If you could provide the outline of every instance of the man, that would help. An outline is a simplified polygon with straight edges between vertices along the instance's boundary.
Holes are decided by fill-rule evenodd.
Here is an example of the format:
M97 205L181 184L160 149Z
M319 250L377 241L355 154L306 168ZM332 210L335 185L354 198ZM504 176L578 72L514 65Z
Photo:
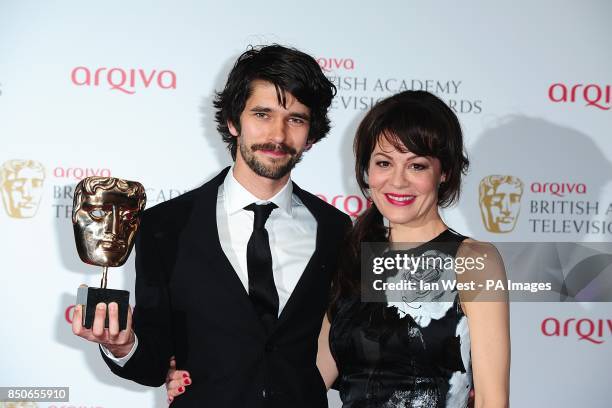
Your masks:
M236 163L198 189L145 211L136 243L136 301L133 330L118 331L115 304L109 305L110 329L103 329L106 306L99 305L92 330L80 327L80 307L75 310L73 330L77 335L101 344L104 359L115 374L146 385L158 386L164 383L170 357L175 355L177 368L189 371L192 382L189 391L173 402L174 407L327 407L326 388L316 366L317 339L327 305L331 276L336 267L337 250L350 223L348 216L290 182L290 171L305 152L329 132L328 108L336 91L313 58L297 50L275 45L247 51L239 57L229 76L225 89L217 95L215 103L218 128Z

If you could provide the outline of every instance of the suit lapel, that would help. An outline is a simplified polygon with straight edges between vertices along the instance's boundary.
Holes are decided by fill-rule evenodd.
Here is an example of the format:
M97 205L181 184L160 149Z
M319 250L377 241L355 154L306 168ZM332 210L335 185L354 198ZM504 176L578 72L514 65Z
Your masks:
M220 245L216 214L218 190L228 172L229 166L218 175L203 186L196 200L191 218L183 238L196 248L194 252L199 258L197 264L202 273L216 273L215 277L221 288L225 288L228 292L228 296L235 300L240 309L245 312L245 318L258 323L259 319L248 296L247 292ZM261 328L263 334L263 327L259 324L255 325Z
M259 323L259 319L246 290L222 249L219 240L216 215L218 188L223 182L229 170L229 166L202 187L197 196L191 217L182 238L187 245L193 246L198 257L196 264L203 273L216 273L219 285L228 291L228 295L235 299L240 309L244 311L246 319ZM315 218L317 222L316 242L315 249L276 323L274 331L287 320L308 294L310 283L321 271L324 266L320 260L326 258L329 245L326 233L328 220L319 209L320 204L316 202L316 198L306 193L293 182L293 192L302 202ZM262 324L256 324L263 335L265 332Z
M327 248L329 248L325 232L327 229L327 219L322 212L318 210L318 204L314 200L318 200L307 194L293 182L293 192L302 202L316 219L317 223L316 242L315 249L300 278L296 286L290 296L280 316L275 328L277 328L285 322L308 294L308 288L311 280L317 276L325 266L321 263L321 259L326 259Z

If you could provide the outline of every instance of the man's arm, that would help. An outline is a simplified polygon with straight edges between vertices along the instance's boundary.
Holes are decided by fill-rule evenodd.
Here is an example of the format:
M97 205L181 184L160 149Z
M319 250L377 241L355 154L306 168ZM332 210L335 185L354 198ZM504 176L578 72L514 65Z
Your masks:
M127 355L121 357L117 357L104 345L100 344L100 349L103 354L114 363L120 367L124 366L134 353L138 345L138 339L136 335L133 336L135 341L131 349Z
M136 258L136 283L135 288L136 304L133 317L130 310L128 314L128 324L126 329L119 333L117 313L113 306L109 306L109 329L104 329L105 304L97 308L92 330L81 327L80 308L76 308L73 323L73 332L79 336L103 346L115 357L126 361L124 365L117 364L116 359L111 359L101 350L101 355L113 373L123 378L129 379L144 385L157 386L164 384L168 367L169 358L173 355L171 313L166 277L160 257L160 250L144 216L135 242ZM138 336L138 346L134 345Z
M164 268L164 263L160 255L163 251L151 228L150 219L145 211L141 224L141 228L136 238L135 245L136 256L135 263L136 273L135 292L136 304L134 310L133 327L135 334L138 338L138 345L133 354L122 368L102 353L104 359L112 372L121 377L132 380L144 385L159 386L164 385L170 357L174 354L172 344L172 330L170 304L167 282L167 275ZM117 350L109 347L109 351L116 357L125 356L131 349L124 348Z

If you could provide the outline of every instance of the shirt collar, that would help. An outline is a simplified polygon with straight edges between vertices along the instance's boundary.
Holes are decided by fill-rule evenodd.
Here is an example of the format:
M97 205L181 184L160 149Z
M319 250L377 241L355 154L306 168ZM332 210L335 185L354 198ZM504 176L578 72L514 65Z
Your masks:
M227 211L230 216L241 210L248 205L253 203L260 204L272 203L276 204L279 209L290 216L292 215L292 200L293 186L290 179L274 196L267 200L263 200L259 199L250 192L236 180L233 173L234 167L232 166L224 181L223 188L223 193Z

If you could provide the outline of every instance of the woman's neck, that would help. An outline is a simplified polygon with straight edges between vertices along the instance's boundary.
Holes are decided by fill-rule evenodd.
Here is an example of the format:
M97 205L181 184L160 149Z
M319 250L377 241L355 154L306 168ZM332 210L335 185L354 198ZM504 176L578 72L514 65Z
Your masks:
M425 221L417 222L412 222L409 224L390 224L390 233L389 242L427 242L439 235L448 228L442 219L437 214L437 216Z

